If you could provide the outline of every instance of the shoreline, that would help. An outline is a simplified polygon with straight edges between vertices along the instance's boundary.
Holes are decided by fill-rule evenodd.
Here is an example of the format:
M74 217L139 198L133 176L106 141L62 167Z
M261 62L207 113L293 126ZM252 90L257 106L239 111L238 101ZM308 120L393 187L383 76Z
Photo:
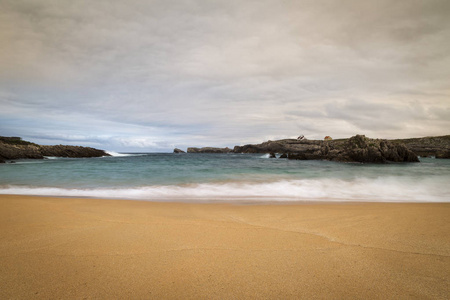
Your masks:
M362 298L366 299L425 298L444 299L449 295L450 271L450 203L334 202L303 202L273 203L261 202L257 204L166 202L71 197L0 195L0 298L7 298L188 298L230 299L235 298Z
M410 204L450 204L448 201L416 201L408 200L404 201L400 200L395 200L361 199L341 200L343 199L329 200L317 199L311 198L307 200L283 200L261 200L257 200L261 198L271 199L275 198L271 196L265 197L244 197L240 198L236 197L220 197L213 199L205 199L210 197L196 197L188 198L184 197L145 199L145 198L108 197L64 195L16 194L0 193L0 197L5 196L30 197L35 198L84 199L115 201L131 201L157 203L168 203L205 204L219 204L242 205L292 205L337 204Z

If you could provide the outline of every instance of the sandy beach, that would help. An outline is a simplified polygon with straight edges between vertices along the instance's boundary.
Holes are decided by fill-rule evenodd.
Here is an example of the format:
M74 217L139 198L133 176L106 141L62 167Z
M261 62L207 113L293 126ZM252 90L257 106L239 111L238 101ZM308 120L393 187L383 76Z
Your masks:
M323 203L255 205L179 203L160 203L140 201L14 196L0 195L0 299L256 299L406 299L448 299L450 292L450 204L436 203Z

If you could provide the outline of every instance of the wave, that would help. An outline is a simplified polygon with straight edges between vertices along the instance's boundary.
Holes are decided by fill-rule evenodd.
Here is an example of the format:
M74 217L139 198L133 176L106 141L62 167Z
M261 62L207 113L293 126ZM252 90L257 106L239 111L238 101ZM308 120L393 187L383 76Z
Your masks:
M210 183L183 185L168 185L114 188L93 188L89 189L46 187L10 186L0 187L0 194L14 194L52 196L62 196L131 199L158 201L174 200L179 201L243 200L266 201L337 201L341 202L356 201L381 202L449 202L448 196L450 189L441 185L439 189L432 181L424 181L414 184L396 179L388 178L370 179L364 178L350 181L334 179L283 180L271 182L246 183L234 182Z
M147 154L139 153L121 153L113 151L104 151L111 156L116 157L123 157L138 156L142 156Z

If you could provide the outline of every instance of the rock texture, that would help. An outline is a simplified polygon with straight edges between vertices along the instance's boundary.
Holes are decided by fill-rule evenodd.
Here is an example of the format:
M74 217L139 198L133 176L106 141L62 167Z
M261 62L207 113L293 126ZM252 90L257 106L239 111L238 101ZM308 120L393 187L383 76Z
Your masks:
M393 143L399 144L403 144L409 149L418 155L423 157L434 156L437 158L450 158L450 135L445 135L447 136L427 137L420 138L400 139L392 140Z
M42 159L46 156L69 157L73 158L90 157L94 157L111 156L103 150L88 147L59 145L51 146L44 146L25 141L18 137L0 137L0 162L8 160L25 158L30 159Z
M234 151L228 147L224 148L207 147L199 148L193 147L189 147L188 149L187 147L187 153L230 153Z
M356 162L376 163L397 162L418 162L419 160L416 154L409 150L405 145L393 143L387 140L375 139L371 139L367 138L363 135L357 135L345 141L329 142L325 142L324 153L329 160Z
M404 145L397 143L393 143L387 140L371 139L367 138L363 135L357 135L349 139L321 141L313 140L301 140L289 139L274 141L270 141L255 145L236 146L233 152L240 153L283 153L283 157L290 159L305 160L326 160L348 162L379 163L394 162L419 162L417 156Z
M175 148L173 151L173 153L186 153L186 152L178 148Z

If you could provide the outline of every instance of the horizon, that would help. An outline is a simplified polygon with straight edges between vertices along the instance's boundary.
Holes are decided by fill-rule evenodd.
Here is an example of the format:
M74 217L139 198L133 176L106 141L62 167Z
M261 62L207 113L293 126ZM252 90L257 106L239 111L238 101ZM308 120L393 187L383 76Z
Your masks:
M185 151L189 148L200 148L204 147L219 148L228 148L232 149L236 146L244 146L250 143L242 143L244 144L239 144L220 147L217 147L213 145L192 146L188 146L184 148L175 147L166 151L116 151L108 149L99 149L104 151L109 154L113 155L114 153L121 154L121 153L126 154L152 153L173 153L174 149L179 149ZM428 136L412 138L395 138L391 139L377 138L372 138L362 134L368 138L373 139L396 140L421 139L419 138L437 138L446 137L450 136L450 135L434 136ZM23 141L27 142L31 142L37 144L36 142L26 140L21 137L13 136L0 136L0 138L18 138ZM332 138L332 140L339 140L348 139L352 137ZM303 137L307 140L321 141L325 139L308 139L307 137ZM89 147L89 146L73 144L69 146L76 146ZM47 145L51 146L56 144L40 144L43 145ZM263 141L259 143L253 143L258 144L263 143L268 141ZM296 138L285 138L288 139L298 139ZM279 141L277 140L271 140L272 141ZM60 144L64 146L66 145ZM281 140L283 139L278 139Z
M327 136L337 139L363 134L369 138L398 139L447 135L450 127L450 38L450 2L444 0L422 1L330 1L228 1L132 1L117 4L102 0L91 3L40 0L34 1L17 0L0 2L0 135L21 137L25 140L44 145L58 144L87 146L116 152L171 152L174 148L201 147L228 147L301 136L318 141Z

